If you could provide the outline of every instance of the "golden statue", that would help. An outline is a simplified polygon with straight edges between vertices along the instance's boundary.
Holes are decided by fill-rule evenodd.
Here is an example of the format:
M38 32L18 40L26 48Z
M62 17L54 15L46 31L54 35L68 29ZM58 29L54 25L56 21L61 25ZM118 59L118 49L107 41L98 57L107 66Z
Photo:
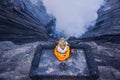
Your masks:
M70 48L67 42L64 38L61 38L58 42L58 43L54 50L54 53L56 57L59 61L64 61L70 57Z

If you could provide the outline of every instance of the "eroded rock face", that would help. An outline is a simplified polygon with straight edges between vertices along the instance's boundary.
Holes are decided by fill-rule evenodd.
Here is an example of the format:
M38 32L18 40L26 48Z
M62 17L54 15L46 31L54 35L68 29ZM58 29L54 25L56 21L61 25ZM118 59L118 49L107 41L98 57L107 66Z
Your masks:
M91 29L83 35L83 38L87 40L104 40L108 42L115 42L117 43L118 42L119 44L120 40L120 0L105 0L105 5L101 7L98 11L98 18L96 24L93 28L89 28Z
M33 3L29 0L0 0L0 41L11 40L9 41L18 42L28 42L40 40L47 40L48 38L48 32L46 28L51 26L52 24L50 25L51 20L52 22L53 17L49 16L46 12L46 10L41 1L37 2L39 4L35 4Z
M93 50L96 61L97 62L100 73L100 79L98 80L119 80L120 78L120 65L119 67L120 62L119 57L120 59L120 44L113 43L109 42L101 43L99 45L93 42L94 43L90 46L94 46ZM96 48L95 46L96 44Z
M29 73L32 59L37 45L40 44L44 45L45 44L50 44L54 42L37 42L21 45L16 45L11 42L7 41L3 41L5 42L0 42L0 80L30 80L29 75L28 77ZM94 42L75 42L74 40L74 44L85 43L83 44L88 44L92 47L94 56L96 61L97 62L100 73L100 77L99 80L119 80L120 78L120 65L119 67L120 61L120 44L106 43L102 44L104 43L99 44L99 45Z
M1 46L0 51L0 80L29 80L28 74L29 72L30 67L33 54L34 51L37 44L36 43L24 45L19 46L15 45L11 42L1 42L0 45ZM2 46L6 46L6 48L2 48ZM5 45L7 44L8 46ZM10 45L12 46L9 46Z

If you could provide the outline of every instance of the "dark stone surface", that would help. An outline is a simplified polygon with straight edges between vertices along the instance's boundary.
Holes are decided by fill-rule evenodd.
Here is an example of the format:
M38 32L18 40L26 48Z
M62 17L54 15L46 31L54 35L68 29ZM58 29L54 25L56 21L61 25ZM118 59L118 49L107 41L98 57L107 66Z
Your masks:
M98 11L98 18L95 26L91 28L90 29L90 30L83 35L82 38L86 40L88 39L89 41L92 40L105 40L107 43L107 40L111 42L116 42L120 42L120 0L105 0L105 5L102 6ZM111 41L110 40L111 38Z
M83 50L77 50L77 54L75 55L71 55L70 58L69 58L65 61L63 62L66 63L67 67L67 69L63 71L61 70L60 70L59 66L61 62L57 60L57 59L54 55L53 50L44 50L42 55L41 56L39 66L39 70L35 70L38 71L39 75L46 75L44 74L54 76L56 75L57 76L65 75L63 76L67 75L65 76L75 76L79 75L84 76L90 75L86 72L88 72L87 69L87 65L85 57L84 52Z
M92 53L91 45L90 47L89 45L82 43L78 44L74 44L71 42L69 42L70 47L71 49L73 48L77 49L77 54L73 56L71 55L69 59L65 61L64 62L69 65L68 66L67 70L62 72L56 67L61 63L57 60L54 59L56 59L54 55L53 57L53 49L54 49L56 45L55 45L56 43L55 42L51 42L51 44L38 45L34 54L34 57L32 61L30 72L30 76L32 80L45 80L43 79L47 77L47 80L51 79L53 80L57 79L61 79L61 78L66 80L67 79L71 79L80 80L78 79L74 79L77 78L81 78L79 79L83 80L83 78L88 78L92 80L94 79L95 80L99 77L99 72L94 59ZM86 70L85 65L84 59L86 61L88 70ZM82 53L81 54L81 49L84 52ZM86 74L89 73L89 75ZM39 65L40 62L40 67ZM50 68L50 73L49 71ZM52 73L51 71L52 68ZM84 53L84 57L83 55ZM77 74L78 72L78 76ZM84 62L81 62L82 61ZM47 64L44 64L45 63ZM85 67L82 67L83 66Z
M11 40L9 41L18 42L31 42L39 40L47 40L49 38L48 33L48 32L50 32L50 28L53 22L53 17L48 15L46 12L46 10L41 1L38 2L38 4L34 4L29 0L0 0L0 41ZM47 32L47 27L49 27L49 31L48 31Z
M39 44L43 45L47 44L51 44L54 42L37 42L26 44L20 45L16 45L11 42L7 41L3 41L5 42L0 42L0 80L30 80L29 76L28 75L30 70L31 64L36 47ZM97 44L94 42L78 42L77 40L76 44L87 44L92 47L95 59L97 63L100 73L100 78L97 80L119 80L120 78L120 65L119 67L120 61L120 44L112 43L108 42ZM75 67L79 67L81 66L77 66ZM52 71L52 69L49 70ZM84 57L79 57L82 58ZM5 47L2 47L3 46Z

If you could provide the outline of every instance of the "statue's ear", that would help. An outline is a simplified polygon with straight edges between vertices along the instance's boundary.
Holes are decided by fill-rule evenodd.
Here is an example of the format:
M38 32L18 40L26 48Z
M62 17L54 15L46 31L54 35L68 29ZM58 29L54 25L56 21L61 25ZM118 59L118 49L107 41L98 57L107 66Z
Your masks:
M59 46L61 43L60 39L58 42Z
M66 40L65 44L68 45L68 42Z
M62 42L61 39L58 43L58 45L62 45Z

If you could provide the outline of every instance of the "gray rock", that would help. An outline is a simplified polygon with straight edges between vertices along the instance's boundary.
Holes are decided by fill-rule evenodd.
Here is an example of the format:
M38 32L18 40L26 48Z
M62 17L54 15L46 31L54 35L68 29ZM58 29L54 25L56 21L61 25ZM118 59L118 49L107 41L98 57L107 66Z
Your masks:
M30 79L28 75L30 70L31 64L32 59L37 45L39 44L43 45L47 44L51 44L54 43L49 41L47 42L43 41L41 42L37 42L31 43L20 45L16 45L11 42L7 41L3 42L0 42L0 47L4 44L9 44L7 45L6 45L6 49L1 49L0 54L0 80L30 80ZM93 41L91 42L79 42L76 44L88 44L92 47L95 59L98 65L100 73L100 77L99 80L119 80L120 78L120 65L119 67L120 61L119 62L120 56L120 44L110 43L102 43L98 45L98 44ZM77 67L81 67L82 65L80 66L75 66ZM11 45L13 46L8 46ZM51 68L50 71L52 70ZM47 57L46 55L45 57Z
M98 18L96 22L96 25L95 26L90 28L91 29L87 31L82 37L84 40L95 40L100 41L100 40L108 42L111 42L120 43L120 1L118 0L105 0L105 5L102 6L98 11Z
M99 80L119 80L120 78L120 72L112 67L108 66L99 66L99 69L101 76Z
M30 43L32 44L17 45L12 49L5 51L7 50L2 50L3 53L0 53L1 57L0 55L0 79L3 80L30 80L28 76L29 70L30 70L31 62L34 52L35 49L38 43ZM7 44L9 42L2 42ZM10 41L9 43L11 43ZM2 46L1 44L0 46ZM12 45L11 47L13 47Z
M7 40L20 43L27 42L31 42L41 40L48 40L49 37L48 34L47 28L48 26L50 30L52 25L53 21L53 16L49 16L46 12L46 10L41 1L38 2L38 4L34 4L29 0L0 0L0 41L3 41Z
M15 47L14 43L13 43L9 41L3 41L5 42L0 42L0 50L2 51L6 51L14 48Z
M120 78L120 67L119 63L120 65L120 59L119 61L120 57L120 44L116 43L107 42L101 43L98 44L93 41L89 41L91 42L77 42L76 44L82 44L82 43L90 45L93 51L92 51L94 55L96 61L99 68L100 74L100 78L97 80L119 80ZM75 43L75 41L73 42Z
M93 42L92 43L88 43L90 44L88 45L95 46L95 48L93 48L93 51L95 59L99 67L100 74L101 76L100 75L100 80L119 80L120 78L120 68L119 63L120 65L120 59L119 61L120 57L120 44L112 43L107 43L109 42L99 44L99 45Z

